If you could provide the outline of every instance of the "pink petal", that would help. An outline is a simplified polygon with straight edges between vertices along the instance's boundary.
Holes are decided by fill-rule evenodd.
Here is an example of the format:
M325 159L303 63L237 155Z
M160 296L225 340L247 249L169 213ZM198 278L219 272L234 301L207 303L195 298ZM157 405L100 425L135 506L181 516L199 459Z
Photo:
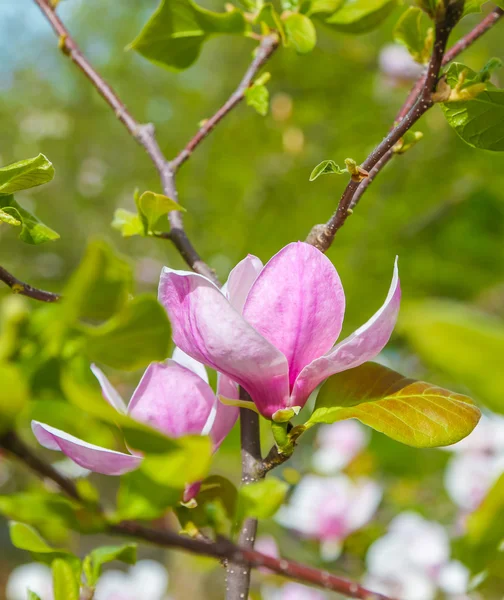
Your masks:
M32 420L32 431L41 445L52 450L59 450L81 467L99 473L107 475L121 475L136 469L140 466L143 457L118 452L88 443L65 432L42 423Z
M176 346L172 355L172 360L173 360L184 367L188 368L199 376L208 384L208 375L205 366L201 363L197 361L184 352Z
M232 305L239 313L243 313L243 308L249 292L253 284L262 270L263 266L262 261L256 256L249 254L246 258L241 261L234 267L230 273L227 281L222 290Z
M176 437L188 434L201 434L216 401L216 397L209 385L198 375L192 371L172 360L168 360L163 363L152 363L147 369L133 395L128 410L130 416L140 422L148 424L169 436Z
M259 409L266 418L270 418L275 411L288 405L289 398L288 379L288 366L285 356L251 327L231 305L218 288L203 276L189 272L175 271L165 268L162 272L159 291L159 298L167 310L173 329L173 337L177 346L195 359L228 376L241 385L251 396Z
M211 429L210 434L214 442L215 448L217 449L231 430L238 419L239 413L239 408L223 404L217 399L215 418ZM226 376L218 373L217 396L223 396L226 398L234 400L239 398L239 392L237 384Z
M375 313L371 319L347 338L335 346L330 352L315 360L302 370L294 385L292 405L303 405L310 394L319 384L333 374L356 367L376 357L388 342L396 323L400 305L401 292L396 258L392 281L386 300L380 309Z
M107 402L121 414L126 414L127 410L126 404L120 395L105 375L96 365L92 364L90 368L97 379L101 387L103 396Z
M275 255L266 265L250 291L243 312L245 318L249 323L286 356L289 364L289 378L291 387L301 370L315 359L321 356L333 346L341 330L345 304L344 293L337 271L327 257L311 245L301 242L288 245Z
M196 497L199 492L201 488L201 481L199 481L194 483L186 485L183 495L183 502L186 503L190 501Z

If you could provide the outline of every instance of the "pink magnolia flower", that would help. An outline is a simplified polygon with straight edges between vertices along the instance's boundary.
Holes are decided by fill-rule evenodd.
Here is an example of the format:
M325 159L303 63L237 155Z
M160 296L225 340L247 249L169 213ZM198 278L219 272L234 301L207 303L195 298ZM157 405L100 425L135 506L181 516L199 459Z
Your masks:
M120 413L127 414L138 421L149 425L170 437L175 438L190 434L208 435L212 438L214 449L218 448L238 417L238 408L223 405L209 386L205 368L176 348L173 358L161 363L152 363L147 369L133 394L128 407L100 369L93 365L92 370L100 383L105 400ZM49 449L62 451L66 456L85 469L108 475L121 475L139 467L143 458L138 452L130 454L115 451L88 443L63 431L37 421L32 421L32 431L41 445ZM223 382L220 387L228 394L233 394L233 390ZM193 497L198 490L197 486L191 486L192 493L185 494Z
M291 582L284 585L280 588L265 587L263 591L263 600L327 600L328 596L324 592L298 583Z
M369 438L368 432L360 423L353 419L351 419L327 425L323 425L318 428L316 441L318 446L312 457L312 462L316 471L325 475L336 473L346 467L363 449L367 443Z
M394 270L391 288L383 306L368 322L334 347L341 330L345 307L345 297L338 273L328 258L308 243L298 242L287 245L262 268L259 259L250 255L236 266L230 274L226 290L221 291L207 278L195 273L164 268L161 275L159 297L171 320L175 343L187 354L225 375L247 391L264 417L274 420L276 411L291 408L298 410L305 404L312 391L330 375L355 367L375 357L387 343L395 325L400 304L400 290L397 265ZM235 289L235 298L227 293Z
M374 514L381 500L382 491L379 485L372 481L364 478L353 482L345 475L325 478L313 475L304 477L293 493L287 506L281 507L276 518L281 524L296 531L305 538L320 540L322 558L329 561L339 557L344 539L368 523Z

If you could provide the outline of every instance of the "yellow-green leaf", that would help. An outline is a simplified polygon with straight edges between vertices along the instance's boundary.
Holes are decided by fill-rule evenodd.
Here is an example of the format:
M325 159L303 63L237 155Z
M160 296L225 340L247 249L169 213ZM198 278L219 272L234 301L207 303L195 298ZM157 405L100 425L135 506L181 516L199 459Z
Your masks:
M0 168L0 195L8 195L26 189L41 185L52 180L54 176L54 169L52 164L42 153L36 157L20 161L9 165L5 167Z
M52 564L54 600L79 600L80 583L71 565L65 560L61 558L56 558Z
M305 15L298 13L291 13L284 21L284 25L287 39L299 54L305 54L311 52L315 46L317 38L315 28L310 18Z
M3 211L4 210L0 209L0 221L15 226L20 226L22 221L15 216Z
M407 378L394 371L376 363L366 363L361 366L332 376L325 383L319 392L314 411L307 424L310 426L316 423L330 423L350 418L354 418L395 440L414 447L433 447L450 445L465 437L474 429L480 418L480 412L469 397L449 391L428 383Z
M121 208L115 210L113 221L111 225L115 229L121 232L123 237L129 237L137 235L143 235L145 234L143 225L141 219L138 214Z
M358 34L367 32L379 26L384 19L386 19L398 4L398 0L346 0L345 4L330 17L324 21L334 29L348 33Z
M139 209L146 219L148 231L152 231L160 218L172 211L186 211L177 202L162 194L155 193L150 191L146 191L139 197L138 204Z

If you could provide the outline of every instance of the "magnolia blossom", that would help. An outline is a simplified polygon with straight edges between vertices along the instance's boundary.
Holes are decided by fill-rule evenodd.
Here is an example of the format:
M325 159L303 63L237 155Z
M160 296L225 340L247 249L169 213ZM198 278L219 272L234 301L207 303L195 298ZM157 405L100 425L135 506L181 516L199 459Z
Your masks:
M51 569L47 566L40 563L28 563L15 568L11 573L8 579L6 587L6 600L26 600L28 597L28 591L32 591L42 600L53 600L54 596L53 594L52 577Z
M423 68L420 64L414 61L409 52L404 46L397 44L388 44L380 51L379 58L379 64L381 72L387 77L390 78L392 83L415 80L421 75Z
M406 600L434 600L440 590L450 598L461 600L466 597L465 593L469 582L469 571L458 561L450 560L450 543L447 533L439 523L426 520L416 513L406 511L394 519L391 523L387 534L372 544L366 557L367 569L366 584L369 589Z
M316 441L319 448L313 453L312 462L316 471L322 474L327 475L333 474L346 467L365 446L369 438L367 430L354 419L351 419L327 425L323 425L318 428Z
M328 596L324 592L298 583L290 582L280 588L264 587L262 595L263 600L327 600Z
M329 561L338 557L341 551L343 541L352 533L365 525L373 516L381 499L382 491L379 485L372 481L364 478L354 482L342 474L334 477L326 478L313 475L306 476L296 487L288 505L281 508L276 519L283 525L294 530L306 538L320 540L322 558Z
M127 573L117 570L108 570L99 579L94 596L94 600L136 600L143 598L150 600L170 600L166 594L169 580L168 574L165 568L159 563L153 560L142 560L129 569Z
M467 438L448 448L454 455L450 461L445 472L445 486L452 500L466 513L475 510L480 504L493 484L504 471L504 418L496 415L483 415L475 429Z
M268 419L284 419L286 414L277 412L292 408L295 413L303 406L314 389L331 375L360 365L376 356L387 343L395 325L400 304L400 288L396 264L389 293L383 306L368 322L343 341L333 346L341 331L345 308L344 292L337 271L326 256L309 244L298 242L287 245L270 260L263 269L259 258L249 255L231 271L226 290L220 290L208 279L196 273L163 268L158 297L166 309L172 323L174 342L188 355L218 371L243 387L250 395L260 413Z
M208 384L205 368L176 348L173 358L161 363L153 363L147 369L133 394L128 406L107 379L102 371L93 365L92 370L100 383L105 400L121 414L127 414L138 421L149 425L170 437L175 438L189 434L210 435L216 450L234 424L238 416L238 408L222 405ZM141 454L118 452L88 443L54 427L32 420L32 430L40 444L49 449L61 451L81 467L96 472L108 475L121 475L138 468L143 458ZM226 394L231 396L237 391L223 379L219 384ZM192 494L185 494L191 496L196 492L198 488L192 488Z

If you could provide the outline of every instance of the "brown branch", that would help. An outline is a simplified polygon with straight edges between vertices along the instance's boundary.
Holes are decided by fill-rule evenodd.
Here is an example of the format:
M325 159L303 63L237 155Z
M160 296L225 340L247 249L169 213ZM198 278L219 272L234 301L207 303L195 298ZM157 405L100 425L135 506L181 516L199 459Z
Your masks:
M48 21L59 38L59 47L85 75L97 91L114 111L119 120L133 137L145 150L150 157L160 176L164 193L173 199L177 200L173 170L162 152L156 139L153 124L143 125L137 122L114 91L97 72L85 57L65 26L56 14L49 0L34 0ZM200 257L183 229L182 219L179 212L174 211L169 214L171 240L188 265L195 271L207 277L219 285L218 280L214 272Z
M0 265L0 280L10 287L13 293L23 295L42 302L51 303L57 302L62 298L58 294L38 289L28 284L21 281L2 267Z
M237 105L242 101L248 88L252 85L253 81L259 70L271 56L278 46L278 38L276 34L263 37L251 64L237 88L221 108L211 117L204 122L197 133L193 137L186 146L170 163L173 171L176 171L191 155L194 150L206 137L223 118Z
M356 583L329 573L288 560L274 558L245 547L238 546L223 537L214 542L182 536L171 531L154 529L135 522L125 521L108 525L108 534L130 537L167 548L174 548L200 555L206 556L240 565L243 571L248 567L254 568L265 567L285 577L340 593L348 597L363 600L392 600L386 596L369 591ZM88 504L79 492L73 481L60 474L53 466L42 461L33 450L18 438L14 432L10 432L0 437L0 446L18 458L39 476L49 479L58 485L65 494L83 504ZM246 411L251 414L256 414L251 411Z
M436 40L427 71L416 83L398 114L396 120L396 124L387 137L376 147L361 166L369 172L369 177L360 183L352 180L347 186L340 200L337 210L325 225L316 225L309 234L307 240L324 252L329 248L338 230L343 226L353 209L374 179L386 164L390 161L394 154L393 147L401 138L418 120L423 114L433 106L432 93L435 89L441 67L451 61L497 23L504 13L503 9L497 8L484 19L470 32L445 53L448 38L455 21L454 16L448 7L446 18L444 22L436 26Z

